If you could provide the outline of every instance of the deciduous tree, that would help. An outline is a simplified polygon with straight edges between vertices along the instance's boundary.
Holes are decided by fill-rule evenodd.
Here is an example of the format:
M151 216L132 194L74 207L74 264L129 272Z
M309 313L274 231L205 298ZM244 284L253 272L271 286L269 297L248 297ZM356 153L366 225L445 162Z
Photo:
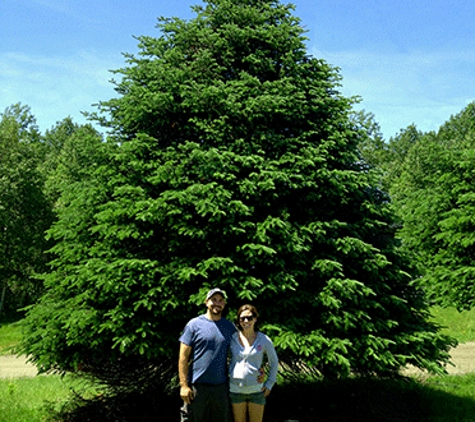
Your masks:
M420 282L433 302L465 309L471 309L475 303L475 268L473 264L475 249L475 238L473 234L475 226L474 212L475 166L474 156L475 140L475 105L471 104L459 114L450 118L437 133L426 133L410 147L402 163L400 175L393 180L391 190L395 208L403 221L403 228L400 234L406 248L410 251L417 262L422 275Z
M34 277L36 273L45 271L46 260L43 253L48 247L45 237L45 230L51 225L53 218L51 207L43 193L44 180L39 168L44 153L40 135L33 117L28 107L18 104L10 107L0 116L0 290L0 313L4 308L14 312L18 307L26 305L37 299L41 290L42 283Z

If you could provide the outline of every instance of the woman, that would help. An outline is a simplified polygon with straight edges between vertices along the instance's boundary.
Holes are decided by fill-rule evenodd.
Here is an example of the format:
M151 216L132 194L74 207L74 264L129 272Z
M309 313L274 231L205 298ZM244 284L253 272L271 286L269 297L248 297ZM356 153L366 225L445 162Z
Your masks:
M271 340L258 330L258 319L259 315L256 308L252 305L244 305L237 311L236 324L238 330L232 337L230 348L231 352L230 375L230 395L235 422L262 422L266 399L275 383L278 370L278 358ZM258 378L263 361L264 354L266 354L270 368L268 377L264 385L258 382Z

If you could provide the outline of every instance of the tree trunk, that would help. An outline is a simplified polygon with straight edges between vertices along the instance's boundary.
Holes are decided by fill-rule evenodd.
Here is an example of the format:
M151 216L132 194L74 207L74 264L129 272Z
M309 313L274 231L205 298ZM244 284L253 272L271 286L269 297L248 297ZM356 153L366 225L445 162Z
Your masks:
M0 314L2 313L4 302L6 294L7 284L8 283L4 282L1 294L0 301Z

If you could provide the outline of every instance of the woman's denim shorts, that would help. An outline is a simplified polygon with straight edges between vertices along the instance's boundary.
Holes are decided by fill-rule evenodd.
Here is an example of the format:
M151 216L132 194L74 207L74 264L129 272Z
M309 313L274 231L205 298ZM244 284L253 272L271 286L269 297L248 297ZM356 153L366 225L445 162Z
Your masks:
M266 405L266 397L264 396L264 392L258 392L260 393L250 394L230 393L230 400L232 404L238 404L246 402L262 405Z

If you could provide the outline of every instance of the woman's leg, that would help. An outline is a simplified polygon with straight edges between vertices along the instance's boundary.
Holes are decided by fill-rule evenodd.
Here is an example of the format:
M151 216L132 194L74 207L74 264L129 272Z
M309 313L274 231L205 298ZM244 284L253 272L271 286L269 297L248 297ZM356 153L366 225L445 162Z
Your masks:
M246 422L247 420L247 414L248 406L247 402L244 402L236 404L234 402L232 405L234 420L234 422Z
M264 405L253 403L249 403L249 422L262 422L263 420L264 409Z

